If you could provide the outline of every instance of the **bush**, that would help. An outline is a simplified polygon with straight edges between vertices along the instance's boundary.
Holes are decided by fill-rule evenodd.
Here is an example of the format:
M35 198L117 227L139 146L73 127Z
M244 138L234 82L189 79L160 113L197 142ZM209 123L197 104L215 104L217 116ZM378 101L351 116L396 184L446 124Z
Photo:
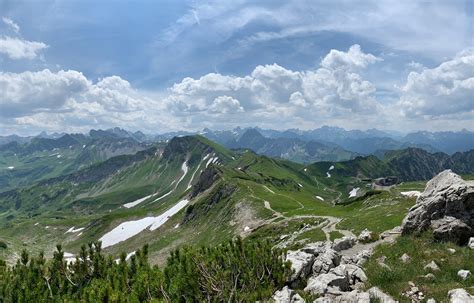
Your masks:
M174 251L169 258L168 263L162 272L158 267L150 266L147 259L149 249L146 245L126 262L126 254L122 253L120 260L114 261L110 256L106 257L102 254L100 242L91 243L87 246L83 246L74 263L67 264L64 259L64 252L59 244L52 260L45 260L42 253L37 257L31 258L25 250L14 267L0 266L0 302L124 302L162 301L167 302L200 302L204 301L217 302L246 302L269 298L277 288L281 288L290 274L290 265L283 262L282 251L272 249L271 242L247 241L237 239L216 247L187 247Z

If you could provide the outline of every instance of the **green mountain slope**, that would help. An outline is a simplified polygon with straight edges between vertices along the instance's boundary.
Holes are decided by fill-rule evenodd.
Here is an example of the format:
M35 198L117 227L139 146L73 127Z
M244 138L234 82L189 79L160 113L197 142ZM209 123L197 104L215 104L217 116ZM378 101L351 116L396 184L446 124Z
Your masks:
M409 150L399 154L387 154L383 161L373 156L361 157L345 162L320 162L308 166L288 161L261 156L246 150L230 151L200 136L172 138L166 145L158 145L132 155L117 156L70 174L41 181L32 186L17 188L0 194L0 238L9 248L0 250L0 255L11 262L24 247L35 253L43 250L50 256L56 243L61 242L67 252L76 254L84 243L101 239L106 253L117 257L121 251L131 253L144 244L149 244L151 262L163 264L170 250L184 244L213 245L229 240L238 235L245 237L265 238L292 246L326 237L319 225L326 220L337 220L341 226L357 234L365 228L381 232L399 225L408 207L414 204L414 199L400 195L401 191L423 189L423 183L406 183L383 192L370 190L371 183L365 179L395 174L411 163L410 156L419 152ZM421 164L407 175L407 179L427 174ZM458 161L471 155L458 156Z
M134 154L139 151L145 149L146 145L129 138L87 137L81 134L67 134L57 139L39 138L33 138L29 143L21 144L14 142L0 146L0 192L8 190L15 187L29 185L35 182L71 173L88 166L105 160L115 156L127 154Z

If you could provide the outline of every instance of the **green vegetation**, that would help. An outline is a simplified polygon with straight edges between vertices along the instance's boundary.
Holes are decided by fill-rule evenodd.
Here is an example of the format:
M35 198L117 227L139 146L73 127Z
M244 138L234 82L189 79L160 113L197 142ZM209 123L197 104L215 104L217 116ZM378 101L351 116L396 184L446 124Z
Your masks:
M330 240L333 241L337 239L342 238L344 236L341 232L337 231L331 231L330 234Z
M384 244L377 247L373 256L365 265L366 273L369 279L369 283L368 287L377 286L402 302L411 302L408 298L402 296L401 294L410 288L408 282L411 281L424 293L426 298L433 298L438 302L442 302L446 299L448 291L455 288L464 288L468 290L474 283L474 276L471 275L468 279L464 280L457 276L457 272L461 269L465 269L474 272L474 251L466 247L460 247L450 243L444 243L434 242L431 233L428 232L418 237L412 236L407 236L399 237L395 244ZM434 260L441 270L433 271L425 270L424 266ZM383 256L386 257L385 263L390 267L390 270L379 265L377 259ZM410 258L410 262L404 263L399 259L405 252ZM434 274L434 278L424 277L429 273ZM453 254L447 249L455 249Z
M52 260L46 260L42 254L31 259L25 250L14 267L7 267L4 262L0 262L0 302L7 302L142 302L146 301L163 302L200 302L204 301L219 302L247 302L269 298L277 288L281 288L291 272L288 264L283 263L281 256L283 252L271 248L271 242L253 241L243 241L239 238L225 244L214 247L186 247L172 252L162 272L157 266L151 267L148 262L148 246L144 246L142 250L138 250L127 263L126 255L122 254L120 260L116 261L102 253L100 242L83 246L79 257L73 262L67 263L63 257L64 253L59 244Z

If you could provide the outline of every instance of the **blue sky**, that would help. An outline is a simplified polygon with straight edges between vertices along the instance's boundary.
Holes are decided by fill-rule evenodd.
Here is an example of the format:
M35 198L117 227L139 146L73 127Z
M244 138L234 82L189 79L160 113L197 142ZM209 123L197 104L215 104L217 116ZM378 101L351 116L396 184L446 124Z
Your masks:
M132 1L0 0L0 133L36 133L40 131L86 131L91 128L121 127L153 132L183 129L194 130L205 128L229 129L239 125L278 128L315 128L325 124L353 128L378 128L402 131L425 130L473 129L474 106L473 5L472 1L234 1Z

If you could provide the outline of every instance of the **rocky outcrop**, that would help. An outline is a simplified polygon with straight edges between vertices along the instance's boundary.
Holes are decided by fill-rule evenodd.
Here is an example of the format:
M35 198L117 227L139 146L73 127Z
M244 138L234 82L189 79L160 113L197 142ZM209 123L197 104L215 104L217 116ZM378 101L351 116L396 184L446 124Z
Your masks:
M466 182L459 176L447 169L429 181L424 192L420 196L415 204L409 211L402 224L402 234L418 233L433 228L434 237L439 240L448 240L453 241L461 245L467 244L470 237L474 236L474 184L471 182Z
M198 180L194 186L193 185L192 191L190 197L193 198L197 196L198 194L203 192L210 188L215 182L217 180L220 178L220 172L216 167L212 166L207 168L200 174L200 175Z
M274 302L277 303L304 303L305 301L301 296L287 286L285 286L282 290L276 291L273 297Z
M316 255L299 250L300 251L288 251L286 255L286 261L291 261L291 268L293 272L290 278L290 283L294 283L301 279L305 279L311 271L312 266Z
M396 303L399 301L394 300L390 295L386 294L381 290L377 287L373 287L369 289L368 292L369 293L371 298L377 299L381 302L388 303Z
M458 289L454 289L449 291L448 293L449 301L451 303L474 303L474 296L470 295L465 289L459 288Z
M348 249L352 247L356 243L356 239L353 237L349 237L345 236L343 237L335 240L333 245L333 249L336 251L340 251Z

